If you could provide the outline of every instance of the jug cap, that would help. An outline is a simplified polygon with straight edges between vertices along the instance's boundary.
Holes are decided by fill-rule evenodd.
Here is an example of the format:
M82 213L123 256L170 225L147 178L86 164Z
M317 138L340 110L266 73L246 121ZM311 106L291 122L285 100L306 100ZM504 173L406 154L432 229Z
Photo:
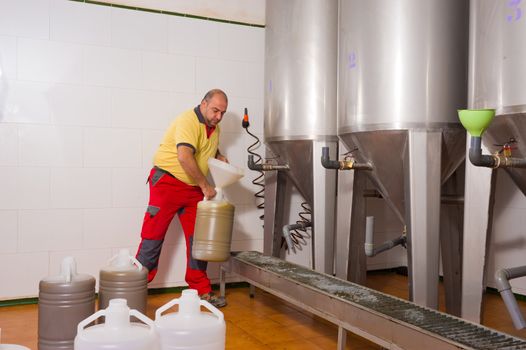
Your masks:
M166 311L172 307L178 304L179 308L177 315L183 318L192 317L201 314L201 306L203 306L216 316L217 320L223 323L224 315L218 309L207 301L199 298L197 290L193 289L186 289L183 290L180 298L174 299L157 309L155 315L155 321L159 320L161 322L162 317L162 313Z
M127 300L122 298L118 298L116 299L112 299L109 301L109 305L106 310L105 326L111 328L120 328L124 327L130 323L129 316L130 318L130 309L127 304Z
M192 289L188 288L188 289L183 290L181 295L183 296L181 297L191 297L198 296L198 291L196 289Z

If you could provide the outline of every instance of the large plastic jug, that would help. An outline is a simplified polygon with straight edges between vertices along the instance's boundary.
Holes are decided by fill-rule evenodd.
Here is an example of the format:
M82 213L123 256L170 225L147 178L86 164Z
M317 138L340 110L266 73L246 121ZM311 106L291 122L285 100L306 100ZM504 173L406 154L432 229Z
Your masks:
M109 265L100 270L99 289L99 309L107 308L111 299L123 298L127 300L127 304L131 309L135 309L144 314L146 313L147 297L147 278L148 272L135 257L131 256L128 249L121 249L118 254L109 260Z
M194 259L215 262L220 262L228 260L230 253L231 242L235 207L227 201L220 197L220 190L214 199L200 201L197 206L196 220L192 246L192 255Z
M76 267L76 263L73 257L65 257L62 262L60 275L46 278L40 281L39 286L38 319L38 350L72 350L77 329L78 323L90 315L95 311L95 278L86 274L77 274Z
M181 298L173 300L158 309L155 315L155 324L160 337L162 350L225 350L225 340L226 328L223 313L206 301L200 299L196 290L192 289L187 289L182 292ZM162 316L161 314L175 305L179 305L179 311ZM203 306L211 312L201 312L201 306Z
M244 170L227 163L211 157L208 161L209 169L216 186L217 195L211 200L204 200L198 203L196 217L192 247L192 257L199 260L218 262L229 260L235 207L223 198L223 188L224 188L240 179L244 174Z
M126 299L111 299L108 308L99 311L79 323L74 345L74 350L160 350L159 339L153 321L141 313L136 310L130 310L126 303ZM86 328L84 327L103 316L105 317L105 323ZM146 324L134 323L130 323L130 316L133 316Z

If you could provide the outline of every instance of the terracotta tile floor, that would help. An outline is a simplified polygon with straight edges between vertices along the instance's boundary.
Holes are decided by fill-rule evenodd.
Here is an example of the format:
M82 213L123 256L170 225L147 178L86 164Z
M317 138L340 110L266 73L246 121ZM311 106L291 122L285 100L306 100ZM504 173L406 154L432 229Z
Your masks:
M261 290L256 290L255 299L248 296L248 288L227 288L228 306L222 309L227 323L227 349L277 349L300 350L336 349L337 341L337 327L326 321L299 309ZM37 350L37 305L24 305L22 306L0 307L0 323L2 343L13 343L22 345ZM499 296L491 293L485 295L483 321L485 325L526 339L526 331L515 330ZM367 283L370 287L399 297L407 299L407 278L391 272L369 274ZM156 309L170 300L179 296L178 294L150 295L148 302L148 316L152 318ZM380 347L352 334L348 334L347 349L363 350L368 349L381 349ZM526 313L526 302L520 302L521 309ZM441 305L443 305L443 291L441 291Z

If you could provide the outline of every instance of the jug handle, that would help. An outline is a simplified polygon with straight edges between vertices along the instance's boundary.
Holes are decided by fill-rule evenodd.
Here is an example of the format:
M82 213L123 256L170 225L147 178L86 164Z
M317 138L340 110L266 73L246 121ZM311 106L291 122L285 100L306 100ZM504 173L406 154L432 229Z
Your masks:
M129 257L132 262L138 267L138 271L141 271L143 267L143 266L135 257L130 255ZM118 255L114 255L108 262L110 263L118 257Z
M157 309L155 315L155 319L156 321L159 317L160 319L161 314L172 307L179 304L179 299L174 299Z
M129 316L134 316L150 327L150 332L154 332L155 331L154 326L154 322L146 316L137 310L135 309L131 309L129 313L131 315Z
M143 266L135 257L131 256L130 256L131 259L134 264L138 267L138 271L141 271L143 267Z
M89 324L97 319L102 316L106 316L106 310L104 309L105 310L100 310L82 321L78 324L77 330L77 334L79 334L84 331L85 326ZM138 311L134 309L131 309L129 313L130 316L134 316L150 327L150 331L153 332L154 330L154 325L153 321Z
M105 316L106 313L105 310L100 310L95 313L82 321L78 324L77 330L77 334L79 334L83 331L85 326L102 316Z
M219 321L223 321L224 320L224 316L222 312L221 312L207 301L205 300L200 300L200 305L203 306L215 315L219 320ZM155 320L156 320L161 317L161 314L172 307L178 304L179 304L179 299L174 299L162 306L158 309L157 310L155 314Z
M200 300L200 305L204 306L207 309L215 315L219 320L219 321L223 321L224 320L224 316L222 312L220 311L206 300Z

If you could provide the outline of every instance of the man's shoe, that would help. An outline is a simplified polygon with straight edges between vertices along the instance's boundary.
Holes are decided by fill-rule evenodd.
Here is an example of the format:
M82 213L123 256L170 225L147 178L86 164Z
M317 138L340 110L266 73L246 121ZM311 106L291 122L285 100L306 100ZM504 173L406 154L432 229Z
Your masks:
M215 295L214 292L211 292L200 295L200 299L203 300L207 301L211 304L217 308L219 308L223 307L227 305L226 299L224 297L218 296Z

